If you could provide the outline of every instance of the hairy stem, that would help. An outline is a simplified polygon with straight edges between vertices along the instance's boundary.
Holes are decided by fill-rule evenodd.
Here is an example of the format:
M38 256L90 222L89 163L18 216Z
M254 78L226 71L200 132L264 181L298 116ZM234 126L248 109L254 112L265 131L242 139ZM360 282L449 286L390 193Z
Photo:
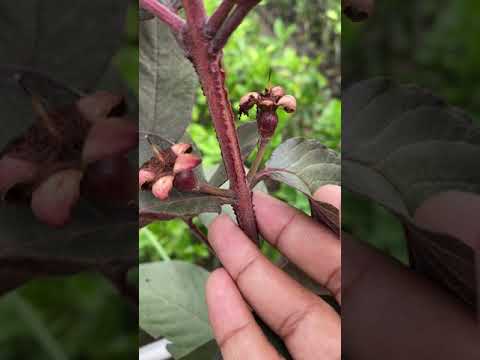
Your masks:
M223 0L222 2L215 11L209 19L206 25L206 34L212 37L215 35L229 15L235 4L235 0Z
M230 184L230 188L236 195L236 201L233 206L239 224L243 231L254 241L258 241L258 235L252 199L252 194L246 179L246 175L241 154L235 123L235 118L225 84L225 74L221 63L222 57L221 52L212 53L210 40L204 30L206 16L202 0L184 0L183 2L187 17L188 28L184 35L184 42L188 57L192 62L199 77L201 85L207 101L219 142L226 170Z
M200 183L199 186L198 191L202 193L207 194L218 196L226 198L234 198L235 195L231 190L218 188L205 183Z
M230 16L223 24L215 36L212 41L211 49L212 53L216 53L222 49L226 44L228 40L231 35L242 22L247 15L261 0L245 0L240 2Z
M165 5L162 4L156 0L141 0L140 4L143 9L147 10L153 14L169 26L174 33L179 33L185 25L185 21L181 17L176 14L169 8Z
M194 221L190 218L188 219L184 219L184 222L189 226L190 230L195 237L201 242L206 245L212 255L215 255L215 251L213 249L210 245L206 236L193 222Z

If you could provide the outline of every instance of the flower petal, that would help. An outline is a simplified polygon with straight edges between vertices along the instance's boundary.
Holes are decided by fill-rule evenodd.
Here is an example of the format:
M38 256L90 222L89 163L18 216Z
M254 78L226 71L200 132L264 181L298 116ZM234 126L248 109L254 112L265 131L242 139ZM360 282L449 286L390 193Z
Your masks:
M154 196L161 200L166 200L168 197L173 187L173 183L174 177L175 176L169 175L162 177L158 180L155 183L152 188L152 192Z
M124 102L124 97L117 95L104 91L100 91L84 97L77 101L76 106L78 110L89 122L94 123L107 117L114 111L116 107L121 107Z
M24 184L33 182L37 173L38 167L37 165L28 161L11 157L7 155L0 159L0 197L3 197L8 191L10 189L17 184Z
M171 149L176 156L178 156L181 154L183 154L191 150L192 148L193 147L189 144L181 143L177 144L174 144L171 148Z
M147 183L148 183L152 182L155 178L155 172L145 169L140 169L139 172L139 189L140 189Z
M186 170L190 170L198 166L201 162L201 160L197 155L193 154L180 154L177 158L175 162L174 169L174 174L176 174Z
M68 169L56 173L47 179L33 192L31 204L35 216L41 221L53 226L61 226L65 224L69 221L72 209L80 197L80 184L83 175L80 170L72 169Z
M91 129L84 144L82 158L83 163L87 164L116 155L120 155L125 153L137 146L138 142L138 131L137 127L133 122L123 118L106 118L94 125Z

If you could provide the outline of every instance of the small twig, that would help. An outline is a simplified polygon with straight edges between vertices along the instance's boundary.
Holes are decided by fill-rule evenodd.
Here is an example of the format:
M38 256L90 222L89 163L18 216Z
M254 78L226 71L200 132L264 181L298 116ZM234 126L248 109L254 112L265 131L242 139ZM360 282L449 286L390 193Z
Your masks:
M226 198L231 198L232 200L235 196L235 195L233 191L228 189L221 189L205 183L200 183L198 187L198 192L211 195L218 196Z
M258 151L256 156L247 176L247 181L250 183L255 176L257 172L264 157L266 149L268 144L268 140L262 139L260 139L258 145Z
M206 25L206 32L207 36L213 37L215 35L229 15L235 4L235 0L223 0L222 2L215 11L209 19Z
M153 143L148 135L146 137L147 141L150 145L157 159L163 164L165 163L165 160L162 154L161 153L159 148Z
M141 0L140 4L143 9L147 10L153 14L170 27L171 30L175 33L180 33L186 23L182 18L172 11L168 6L164 5L156 0Z
M223 24L213 39L212 42L210 51L214 54L221 50L226 44L231 35L242 22L247 15L261 0L245 0L238 5L230 16Z
M183 220L189 227L194 236L204 244L206 245L212 255L216 256L215 252L209 243L208 240L207 236L194 224L192 218L187 218L189 219L183 219Z

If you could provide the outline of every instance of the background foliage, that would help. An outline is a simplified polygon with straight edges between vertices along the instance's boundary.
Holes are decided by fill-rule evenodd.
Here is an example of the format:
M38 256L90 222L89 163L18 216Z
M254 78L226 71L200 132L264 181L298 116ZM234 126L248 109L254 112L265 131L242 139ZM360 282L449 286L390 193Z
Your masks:
M389 76L401 83L414 83L430 90L435 94L443 97L451 104L468 111L477 122L480 114L480 93L478 89L480 52L475 37L480 28L476 15L480 9L480 2L472 0L462 1L441 0L413 1L390 0L392 1L377 1L375 15L365 23L352 23L345 18L342 34L342 81L345 88L356 81L379 76ZM405 262L407 258L402 227L395 218L380 207L366 200L343 191L342 223L345 228L360 238L368 241L381 250Z

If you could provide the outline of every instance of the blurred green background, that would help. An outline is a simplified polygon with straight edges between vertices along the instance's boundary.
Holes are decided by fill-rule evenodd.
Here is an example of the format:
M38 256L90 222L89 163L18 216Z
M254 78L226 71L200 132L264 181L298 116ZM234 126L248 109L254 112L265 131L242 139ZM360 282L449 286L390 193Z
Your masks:
M230 40L224 52L224 62L227 75L227 85L234 108L238 109L239 100L245 93L263 90L268 84L268 76L271 70L271 84L283 86L287 93L294 95L298 100L297 112L291 116L279 111L280 119L277 132L270 145L267 155L285 139L295 136L314 138L339 151L341 126L340 81L341 16L340 1L336 0L303 1L274 0L264 1L245 20ZM184 222L174 220L169 222L157 222L141 230L139 240L140 262L147 262L170 258L179 259L205 264L210 262L208 251L192 237ZM208 112L205 99L199 88L196 104L193 110L193 122L187 131L203 154L203 164L207 167L218 164L222 158ZM273 186L274 194L306 212L310 208L304 196L285 186ZM206 0L207 9L209 14L220 1ZM250 117L243 116L239 123L254 120L255 113L251 111ZM248 162L252 161L253 153Z
M459 107L471 114L477 123L480 116L480 73L478 64L480 63L480 49L478 45L480 1L472 0L459 1L449 0L434 0L412 1L390 0L376 2L375 13L371 19L363 23L353 23L344 17L342 33L342 84L344 88L357 81L379 76L388 76L401 83L413 83L429 89L435 94L443 97L451 104ZM368 241L378 248L402 261L407 262L407 255L402 228L395 218L383 209L366 200L353 195L344 190L342 200L342 222L344 229L353 233L357 238Z

